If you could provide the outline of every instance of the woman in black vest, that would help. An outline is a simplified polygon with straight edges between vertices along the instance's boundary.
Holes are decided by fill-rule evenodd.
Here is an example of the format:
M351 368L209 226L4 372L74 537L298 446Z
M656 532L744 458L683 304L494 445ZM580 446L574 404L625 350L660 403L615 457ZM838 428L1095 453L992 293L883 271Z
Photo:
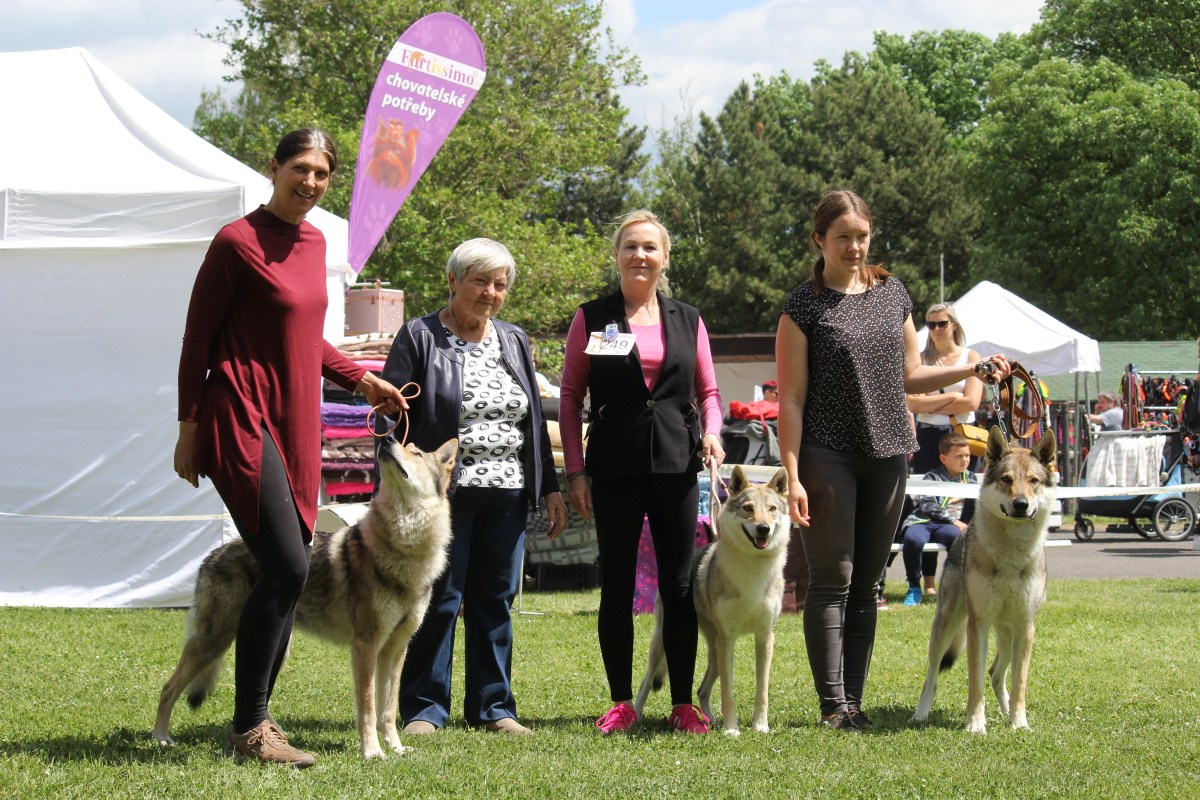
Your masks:
M613 707L595 723L604 734L626 730L638 719L632 705L633 603L637 551L644 518L648 519L656 557L664 617L664 643L673 708L668 721L673 730L706 734L709 720L691 703L697 641L697 623L690 590L690 564L694 546L698 501L697 473L703 462L720 464L725 455L720 442L721 406L707 334L697 309L666 297L670 242L668 232L650 211L636 211L623 217L613 239L621 290L580 306L568 334L561 392L560 424L571 505L587 519L595 514L600 551L601 595L598 624L599 639ZM580 413L584 394L590 392L591 409L585 466Z

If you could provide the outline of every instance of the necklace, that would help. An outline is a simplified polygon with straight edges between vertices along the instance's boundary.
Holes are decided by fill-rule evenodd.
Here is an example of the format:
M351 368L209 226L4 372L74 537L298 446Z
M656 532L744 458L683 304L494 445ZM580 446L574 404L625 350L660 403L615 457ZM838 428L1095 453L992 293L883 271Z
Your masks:
M935 365L944 366L952 366L957 365L959 357L961 356L962 350L960 347L948 353L944 354L940 353Z

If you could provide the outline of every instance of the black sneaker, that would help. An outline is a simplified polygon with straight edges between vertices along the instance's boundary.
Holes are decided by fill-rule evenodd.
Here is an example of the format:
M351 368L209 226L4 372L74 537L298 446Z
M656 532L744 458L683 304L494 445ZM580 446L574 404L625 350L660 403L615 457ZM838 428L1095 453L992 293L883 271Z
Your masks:
M859 708L850 708L847 713L854 725L862 731L874 729L875 725L871 722L865 713Z
M819 722L819 726L849 733L861 733L860 728L856 724L848 711L842 711L826 716L822 716Z

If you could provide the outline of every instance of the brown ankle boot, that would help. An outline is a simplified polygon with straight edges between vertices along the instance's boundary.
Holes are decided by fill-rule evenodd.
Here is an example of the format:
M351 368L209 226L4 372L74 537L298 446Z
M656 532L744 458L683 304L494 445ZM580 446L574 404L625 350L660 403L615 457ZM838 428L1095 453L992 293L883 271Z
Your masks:
M227 736L224 749L226 755L231 755L238 764L248 761L256 761L282 764L302 769L316 764L313 754L298 749L290 745L282 731L268 719L243 734L237 734L231 729Z

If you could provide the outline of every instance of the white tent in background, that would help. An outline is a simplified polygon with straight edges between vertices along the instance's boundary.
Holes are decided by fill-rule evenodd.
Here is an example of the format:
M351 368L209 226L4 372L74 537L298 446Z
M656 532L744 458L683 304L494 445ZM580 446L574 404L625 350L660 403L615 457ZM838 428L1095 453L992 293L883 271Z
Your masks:
M233 532L220 499L206 480L198 491L173 475L172 458L176 432L176 372L187 302L198 265L218 229L269 199L270 182L180 125L82 49L0 53L0 106L6 111L0 138L0 364L6 388L0 398L0 553L0 604L72 606L187 606L194 572L205 553ZM347 227L343 219L319 210L309 216L327 238L330 300L325 336L335 341L343 334L344 286L354 279L346 259Z
M1101 371L1098 341L1078 332L1023 299L992 282L982 281L952 304L966 335L966 345L985 356L1001 353L1039 375L1061 375ZM922 326L918 332L920 347L924 347L928 331ZM916 309L917 315L923 314L923 309Z

